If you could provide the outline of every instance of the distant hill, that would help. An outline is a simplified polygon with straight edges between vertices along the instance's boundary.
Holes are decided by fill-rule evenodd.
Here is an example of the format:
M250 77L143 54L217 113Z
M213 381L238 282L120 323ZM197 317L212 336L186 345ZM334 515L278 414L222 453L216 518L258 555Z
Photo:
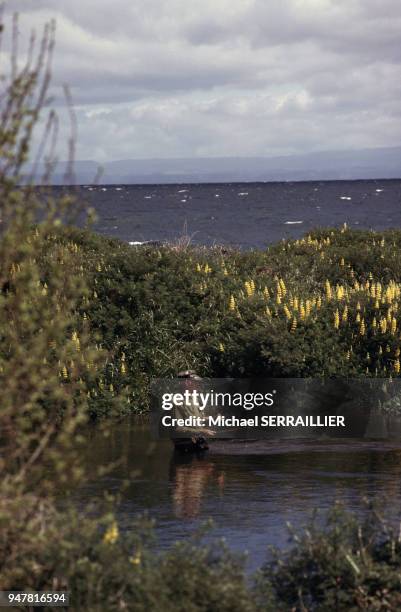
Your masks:
M394 147L344 151L333 151L309 153L301 155L274 157L237 157L177 159L138 159L114 161L102 164L103 172L99 182L103 184L149 184L172 183L248 182L271 181L340 180L401 178L401 147ZM75 166L75 182L79 184L88 184L93 182L100 165L94 161L76 161ZM52 180L53 184L65 184L66 162L58 162Z

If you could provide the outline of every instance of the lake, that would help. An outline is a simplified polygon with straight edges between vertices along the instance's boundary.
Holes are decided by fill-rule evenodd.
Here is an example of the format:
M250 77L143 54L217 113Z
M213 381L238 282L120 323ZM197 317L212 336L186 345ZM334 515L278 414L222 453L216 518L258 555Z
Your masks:
M87 437L87 461L91 467L114 461L120 463L104 477L95 477L78 492L78 500L83 503L102 499L105 491L119 492L125 480L130 481L122 494L118 515L123 529L129 529L134 518L146 511L155 521L159 547L164 548L177 540L188 537L210 517L215 525L208 537L224 537L233 550L249 553L248 570L257 569L267 557L269 544L284 548L288 543L287 521L297 528L308 522L315 507L324 512L340 499L348 509L364 512L364 497L385 507L386 518L397 521L401 499L401 450L395 441L311 440L267 441L251 444L218 441L204 456L175 454L170 441L152 441L147 425L133 418L112 425L107 438L95 427Z
M159 241L174 241L185 235L189 236L193 244L207 245L220 244L244 248L262 248L283 238L298 238L316 227L341 226L346 222L351 229L374 229L378 230L401 227L401 180L361 180L353 181L287 182L172 185L110 185L77 187L76 194L79 200L93 207L97 215L97 222L92 229L103 235L116 237L128 242ZM72 189L67 187L53 187L56 195Z

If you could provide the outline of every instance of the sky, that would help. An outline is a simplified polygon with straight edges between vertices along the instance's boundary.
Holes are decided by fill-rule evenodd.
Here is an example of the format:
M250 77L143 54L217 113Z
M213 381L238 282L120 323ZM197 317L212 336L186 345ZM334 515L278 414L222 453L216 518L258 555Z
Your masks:
M55 17L57 25L56 47L53 65L52 99L61 117L61 144L68 129L61 84L67 83L71 89L78 125L76 158L103 161L134 158L154 158L242 156L273 156L318 151L401 145L401 2L397 0L28 0L11 0L6 11L20 11L21 49L32 27L40 32L45 22ZM59 156L65 158L60 144ZM7 48L2 53L3 66Z

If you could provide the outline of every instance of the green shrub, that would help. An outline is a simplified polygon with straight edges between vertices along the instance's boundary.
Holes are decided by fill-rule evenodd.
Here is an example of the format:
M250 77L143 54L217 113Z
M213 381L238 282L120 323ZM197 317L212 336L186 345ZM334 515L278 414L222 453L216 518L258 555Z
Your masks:
M400 374L400 358L401 232L393 230L379 233L340 229L318 230L300 240L282 242L265 251L243 252L218 248L194 248L178 249L173 245L134 248L120 242L70 228L55 235L54 241L76 245L81 258L77 271L83 270L90 292L79 308L79 317L86 317L94 341L108 352L107 368L97 371L90 402L92 416L147 410L149 381L153 377L174 377L181 369L192 369L205 376L346 377L370 376L395 377ZM111 398L121 398L112 410Z
M273 560L266 564L257 580L257 600L262 610L322 612L336 610L348 612L362 610L370 612L401 609L401 544L398 536L372 508L367 514L365 520L359 521L355 515L349 514L339 507L334 507L323 524L313 524L302 534L293 533L293 544L287 552L276 551Z

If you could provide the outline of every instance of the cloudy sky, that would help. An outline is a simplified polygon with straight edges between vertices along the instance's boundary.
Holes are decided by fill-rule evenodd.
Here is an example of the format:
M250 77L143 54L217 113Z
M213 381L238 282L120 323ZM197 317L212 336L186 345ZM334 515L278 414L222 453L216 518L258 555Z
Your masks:
M127 158L279 155L312 151L401 145L401 1L395 0L11 0L8 8L20 11L20 29L22 39L32 26L39 31L44 23L54 17L57 22L57 42L54 63L53 91L62 115L61 83L70 84L80 128L76 158L103 161Z

